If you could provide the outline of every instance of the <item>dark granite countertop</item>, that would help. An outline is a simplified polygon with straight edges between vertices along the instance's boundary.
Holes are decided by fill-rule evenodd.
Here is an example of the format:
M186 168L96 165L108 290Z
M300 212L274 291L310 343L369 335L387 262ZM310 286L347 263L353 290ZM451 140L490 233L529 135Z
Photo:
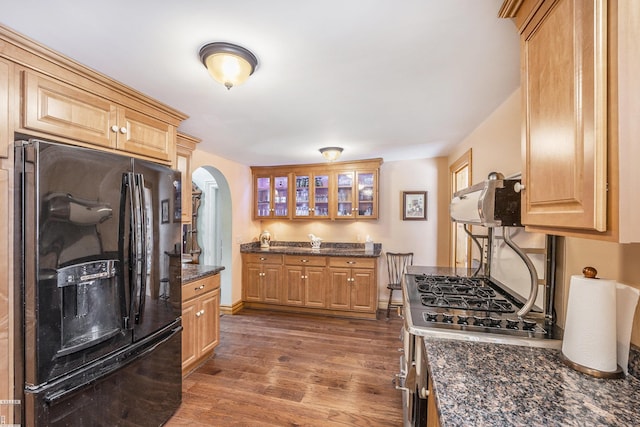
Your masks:
M289 255L305 255L328 256L351 257L365 257L369 258L380 257L382 250L382 245L379 243L374 243L373 251L367 253L364 243L342 243L322 242L320 249L312 249L309 242L300 242L272 241L268 250L260 248L259 242L241 244L241 253L271 253Z
M632 349L630 360L630 375L623 379L598 379L578 372L561 363L559 350L424 337L430 373L432 378L442 427L467 426L640 426L640 383L637 362L640 357L637 348Z
M226 268L222 266L215 266L199 264L182 264L182 283L184 284L208 276L217 274Z

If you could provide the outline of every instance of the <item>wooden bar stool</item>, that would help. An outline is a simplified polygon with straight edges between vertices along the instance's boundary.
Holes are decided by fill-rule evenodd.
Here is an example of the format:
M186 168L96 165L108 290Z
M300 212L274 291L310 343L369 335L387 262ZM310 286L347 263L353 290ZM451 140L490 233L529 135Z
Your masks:
M392 303L394 289L396 290L402 291L401 282L408 266L413 264L413 252L405 253L395 253L387 252L386 254L388 274L389 279L387 287L389 291L389 299L387 308L386 319L389 319L390 313L390 309L394 307L398 308L404 305L401 303Z

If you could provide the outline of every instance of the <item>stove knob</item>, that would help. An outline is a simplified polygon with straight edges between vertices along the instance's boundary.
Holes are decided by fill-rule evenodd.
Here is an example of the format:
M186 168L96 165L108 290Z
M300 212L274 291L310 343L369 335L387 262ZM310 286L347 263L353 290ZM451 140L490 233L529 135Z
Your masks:
M532 331L535 329L536 323L537 322L533 321L524 319L522 320L523 324L523 330Z
M501 327L501 319L497 318L490 317L489 320L489 325L490 327L499 328Z
M432 322L437 322L437 317L438 313L436 312L426 312L426 320Z
M445 323L453 323L453 314L447 313L443 313L442 315L444 324Z
M519 329L519 319L506 319L506 328L515 330Z
M457 323L461 325L468 325L468 317L470 316L462 315L458 315L458 319Z
M474 325L479 326L485 326L485 319L484 317L474 316Z

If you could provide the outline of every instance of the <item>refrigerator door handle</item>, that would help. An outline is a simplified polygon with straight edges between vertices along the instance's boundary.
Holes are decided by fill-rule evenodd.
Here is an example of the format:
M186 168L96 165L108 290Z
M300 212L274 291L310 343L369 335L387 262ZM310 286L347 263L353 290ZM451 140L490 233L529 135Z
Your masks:
M137 174L137 179L136 184L139 201L138 208L140 212L139 219L140 217L140 254L139 254L141 267L140 278L140 285L138 297L138 311L135 318L138 324L144 311L145 300L148 277L150 273L150 267L149 262L150 260L149 253L153 253L153 239L149 239L147 234L150 219L147 212L147 201L145 195L145 189L144 178L142 174Z
M128 187L128 195L130 203L131 230L130 239L130 265L129 269L130 273L130 297L129 318L134 320L137 323L139 319L139 312L137 308L139 300L138 297L141 284L141 261L140 256L142 243L140 236L141 219L140 218L139 200L136 175L132 173L128 173L129 186ZM134 328L130 321L130 329Z

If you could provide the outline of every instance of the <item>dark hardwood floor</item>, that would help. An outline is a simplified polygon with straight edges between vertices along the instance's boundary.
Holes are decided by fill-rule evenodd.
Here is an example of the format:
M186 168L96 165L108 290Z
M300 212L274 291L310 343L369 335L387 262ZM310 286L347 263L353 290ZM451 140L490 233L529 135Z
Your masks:
M396 316L389 320L358 320L251 310L243 310L238 314L220 316L221 341L213 357L186 378L183 383L183 403L175 415L166 425L170 427L181 426L402 426L401 393L390 383L399 369L399 356L401 320Z

